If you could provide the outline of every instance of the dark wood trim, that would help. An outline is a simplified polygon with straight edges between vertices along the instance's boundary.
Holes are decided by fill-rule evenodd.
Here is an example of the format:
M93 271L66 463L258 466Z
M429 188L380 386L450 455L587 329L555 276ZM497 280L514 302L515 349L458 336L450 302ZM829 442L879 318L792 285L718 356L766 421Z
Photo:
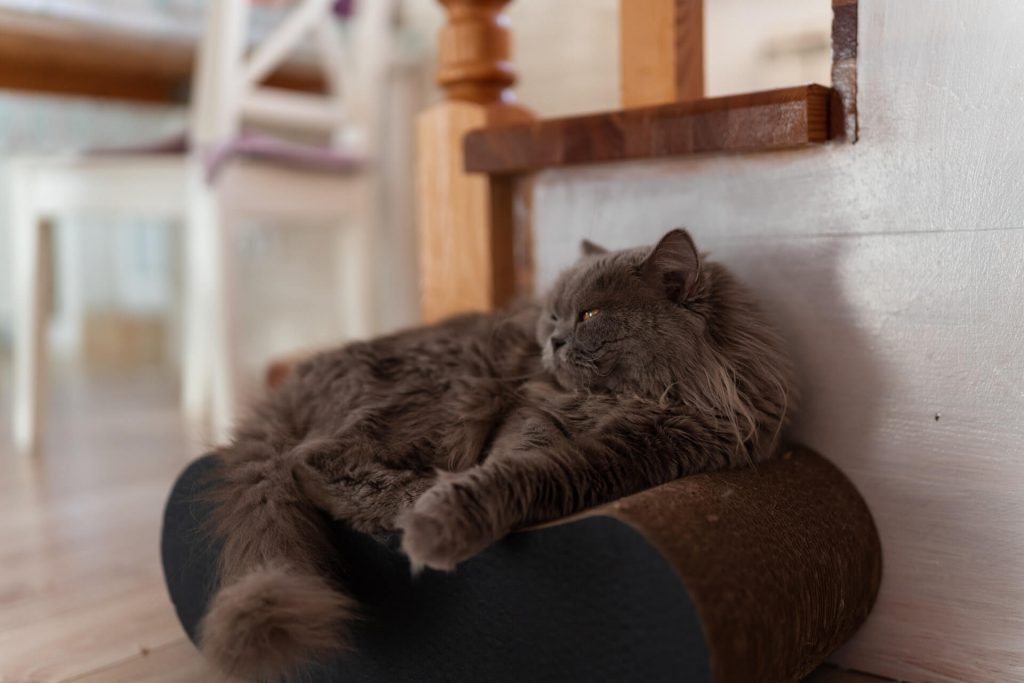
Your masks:
M182 40L138 35L65 21L20 16L9 12L0 12L0 89L159 103L187 101L196 44ZM323 92L324 82L316 67L302 65L288 65L268 80L269 85L305 91Z
M831 91L819 84L588 115L485 128L471 131L464 140L464 156L467 171L494 174L511 174L571 165L719 152L746 152L794 147L827 141L830 133L829 114Z
M833 48L832 83L834 94L832 125L832 136L855 142L859 134L857 108L857 64L858 42L858 0L833 0L832 44Z

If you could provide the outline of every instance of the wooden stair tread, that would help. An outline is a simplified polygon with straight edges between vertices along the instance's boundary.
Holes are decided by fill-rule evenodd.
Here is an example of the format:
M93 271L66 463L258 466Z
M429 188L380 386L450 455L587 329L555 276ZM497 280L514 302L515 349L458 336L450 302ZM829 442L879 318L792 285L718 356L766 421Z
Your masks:
M832 93L829 88L814 84L803 86L617 111L496 126L470 131L463 140L466 171L493 174L511 174L572 165L720 152L748 152L788 148L824 142L829 139L829 112Z

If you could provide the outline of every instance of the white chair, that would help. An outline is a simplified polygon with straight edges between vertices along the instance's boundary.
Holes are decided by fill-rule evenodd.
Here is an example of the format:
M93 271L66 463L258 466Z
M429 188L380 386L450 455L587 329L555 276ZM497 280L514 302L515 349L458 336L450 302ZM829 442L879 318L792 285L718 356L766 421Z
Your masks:
M349 40L342 40L330 0L301 0L259 46L247 49L249 0L220 0L208 4L206 25L199 46L187 143L181 153L76 155L62 158L12 160L8 167L14 286L14 349L13 436L18 450L35 453L40 440L47 351L45 329L49 254L52 222L66 215L131 213L175 217L185 226L182 403L188 421L219 442L228 433L234 416L237 383L232 319L233 241L242 216L283 221L305 218L357 219L340 232L340 300L354 338L371 332L371 312L368 305L373 219L378 204L372 164L357 164L373 155L375 109L390 47L392 0L360 2ZM259 83L310 35L326 74L326 97L265 87ZM243 121L329 133L334 145L327 154L241 137Z

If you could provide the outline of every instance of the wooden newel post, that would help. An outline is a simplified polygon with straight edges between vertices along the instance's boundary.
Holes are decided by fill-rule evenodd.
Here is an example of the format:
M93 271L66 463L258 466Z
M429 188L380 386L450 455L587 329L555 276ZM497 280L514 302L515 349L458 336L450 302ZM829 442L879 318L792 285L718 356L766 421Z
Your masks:
M422 294L422 313L425 323L467 310L485 310L504 304L515 295L514 230L511 212L512 179L466 174L463 162L463 136L470 130L500 123L527 120L532 116L515 102L511 88L517 78L510 60L510 37L506 19L502 12L508 0L440 0L447 12L447 22L440 34L437 80L445 92L445 99L421 114L417 122L417 181L419 242Z

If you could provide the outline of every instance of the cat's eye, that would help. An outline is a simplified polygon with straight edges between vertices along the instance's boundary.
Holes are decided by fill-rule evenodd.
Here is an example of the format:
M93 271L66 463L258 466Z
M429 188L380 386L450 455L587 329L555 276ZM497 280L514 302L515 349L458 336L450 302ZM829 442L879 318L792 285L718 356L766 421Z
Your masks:
M602 310L598 308L593 308L581 312L580 317L580 321L586 321L591 319L598 315Z

